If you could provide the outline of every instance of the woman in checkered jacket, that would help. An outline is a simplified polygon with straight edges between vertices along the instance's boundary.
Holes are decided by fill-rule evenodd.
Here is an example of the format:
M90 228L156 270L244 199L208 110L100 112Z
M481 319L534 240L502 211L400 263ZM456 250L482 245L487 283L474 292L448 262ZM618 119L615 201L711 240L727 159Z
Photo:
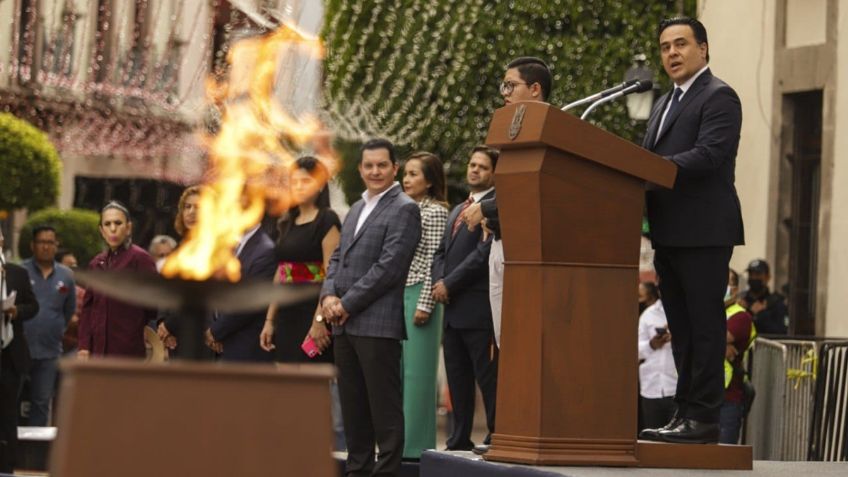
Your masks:
M419 459L422 450L435 448L436 430L436 379L442 327L443 312L442 305L435 303L431 296L431 268L434 255L445 229L448 215L446 199L446 182L442 163L438 157L428 152L418 152L411 155L405 164L403 182L404 192L419 204L421 212L422 233L407 278L404 300L405 319L408 338L403 344L403 392L405 424L405 446L403 455L404 459Z

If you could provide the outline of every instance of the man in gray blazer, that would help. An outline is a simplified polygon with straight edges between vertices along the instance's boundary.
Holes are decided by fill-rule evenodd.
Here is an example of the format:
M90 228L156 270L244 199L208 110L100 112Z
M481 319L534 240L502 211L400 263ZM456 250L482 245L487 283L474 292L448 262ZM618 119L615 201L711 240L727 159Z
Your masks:
M420 211L418 205L402 192L400 185L394 181L398 168L393 146L388 140L376 139L365 143L362 147L358 169L367 190L351 208L342 227L340 244L331 257L327 277L321 291L322 317L333 325L334 351L348 454L346 476L396 475L400 468L404 443L404 419L402 406L401 361L401 340L406 339L403 309L403 292L407 275L421 232ZM375 442L380 452L375 463L374 452Z

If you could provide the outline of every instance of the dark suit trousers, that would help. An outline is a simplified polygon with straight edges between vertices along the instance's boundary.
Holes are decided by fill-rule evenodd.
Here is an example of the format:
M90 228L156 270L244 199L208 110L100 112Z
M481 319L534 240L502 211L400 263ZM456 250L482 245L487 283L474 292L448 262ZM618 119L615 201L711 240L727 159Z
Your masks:
M0 472L11 474L15 465L17 445L18 403L21 381L21 376L15 368L10 350L13 344L3 351L0 365Z
M659 278L659 287L672 338L672 349L678 374L678 380L675 399L681 417L712 423L718 422L720 408L724 400L724 370L723 366L726 343L726 319L723 299L728 281L728 269L733 247L656 247L654 262Z
M475 379L480 388L486 412L488 432L493 434L495 425L495 410L498 364L498 350L494 346L494 355L491 354L494 337L493 330L463 329L452 328L449 324L444 331L443 344L445 365L453 410L453 431L446 444L448 449L465 450L471 449L474 445L470 438L472 432L475 404Z
M395 475L399 472L404 445L404 419L402 401L401 370L401 342L395 339L353 336L345 334L334 336L334 348L335 362L338 369L338 383L348 455L346 476ZM379 449L379 454L375 465L374 452L375 442Z

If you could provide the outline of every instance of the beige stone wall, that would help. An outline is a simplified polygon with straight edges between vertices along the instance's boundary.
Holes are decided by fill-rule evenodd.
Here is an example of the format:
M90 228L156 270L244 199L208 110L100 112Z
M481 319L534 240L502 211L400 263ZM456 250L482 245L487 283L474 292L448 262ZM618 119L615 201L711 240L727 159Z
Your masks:
M817 334L832 337L848 337L848 294L843 292L840 278L848 275L848 143L848 135L838 132L848 130L848 35L837 35L841 31L848 31L848 7L835 0L787 0L771 2L739 2L735 0L710 0L699 4L699 16L709 32L712 71L736 89L743 104L743 128L737 163L736 185L742 203L747 245L736 249L731 265L741 271L750 259L761 256L773 262L782 258L776 256L778 189L782 112L782 93L819 89L824 89L822 169L822 198L819 219ZM775 57L784 58L783 71L775 66ZM836 47L835 65L827 53ZM776 15L781 15L786 23L776 22ZM839 12L836 21L831 18L834 12ZM835 24L835 33L827 30Z
M777 139L772 134L774 55L774 2L740 2L733 0L709 0L700 11L700 18L707 28L710 50L710 65L712 73L733 87L740 97L743 111L743 121L736 168L736 186L742 206L746 245L735 249L730 266L739 271L743 270L751 259L769 256L771 221L769 210L776 206L776 193L771 192L777 179L776 168L771 167L771 148L776 147Z
M823 171L823 174L832 174L833 187L831 207L827 212L830 216L831 238L829 250L820 251L829 262L828 281L831 285L831 289L827 296L827 307L826 336L848 337L848 295L845 291L845 283L841 280L848 276L848 134L844 133L848 130L848 33L843 33L837 39L837 62L835 72L837 82L835 107L836 111L834 150L834 162L832 171ZM848 5L842 2L838 14L838 32L848 32Z

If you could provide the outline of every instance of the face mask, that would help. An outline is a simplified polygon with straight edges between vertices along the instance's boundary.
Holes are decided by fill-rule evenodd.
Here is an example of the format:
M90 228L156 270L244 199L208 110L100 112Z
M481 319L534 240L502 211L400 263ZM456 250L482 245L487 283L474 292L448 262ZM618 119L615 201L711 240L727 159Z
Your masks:
M729 286L727 286L726 291L726 293L724 297L724 301L727 302L730 300L731 300L732 296L731 287Z
M749 287L752 292L756 294L760 294L765 291L765 285L762 279L749 279L748 281Z

